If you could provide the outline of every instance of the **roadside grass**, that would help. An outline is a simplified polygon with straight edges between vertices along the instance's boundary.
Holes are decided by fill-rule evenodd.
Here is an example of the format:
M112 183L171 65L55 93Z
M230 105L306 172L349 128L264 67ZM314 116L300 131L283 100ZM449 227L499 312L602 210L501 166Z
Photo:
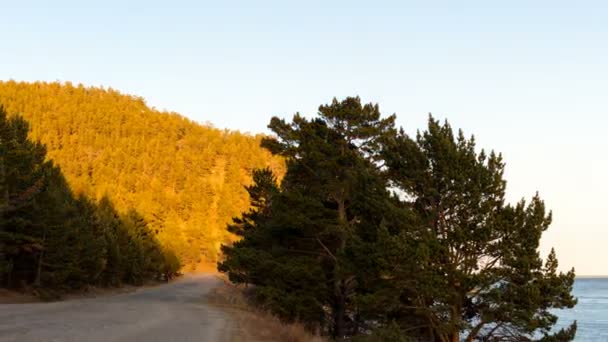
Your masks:
M12 304L33 303L38 302L41 300L30 292L11 290L0 288L0 304Z
M221 275L216 275L223 283L210 292L207 299L210 304L218 306L227 311L235 318L239 328L240 335L234 340L251 341L290 342L325 342L326 340L321 337L313 335L300 324L296 323L284 323L268 312L253 307L249 302L245 294L244 289L229 282L226 278Z
M47 288L30 286L19 289L8 289L0 288L0 304L12 304L35 303L46 302L65 301L77 299L92 298L129 293L141 289L159 286L167 283L166 281L156 280L145 280L141 285L123 284L113 286L101 287L103 286L86 285L77 289L51 289ZM173 279L179 279L179 276Z

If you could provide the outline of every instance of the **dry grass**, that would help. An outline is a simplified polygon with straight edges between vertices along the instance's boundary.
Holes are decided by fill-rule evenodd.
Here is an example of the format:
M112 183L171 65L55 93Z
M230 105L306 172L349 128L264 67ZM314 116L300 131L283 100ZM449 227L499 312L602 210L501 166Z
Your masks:
M29 303L70 300L88 298L94 298L103 296L123 294L133 292L139 289L153 287L166 284L164 281L150 280L141 285L136 285L124 284L114 287L101 287L90 285L85 286L79 289L63 290L27 287L20 290L10 290L0 288L0 304L14 304Z
M12 304L31 303L38 302L41 300L30 292L21 292L4 289L0 288L0 304Z
M209 303L221 307L232 315L236 320L240 331L240 335L234 340L243 341L294 342L322 342L326 340L305 330L301 324L285 324L269 313L253 308L248 302L244 294L242 289L232 284L224 278L220 277L223 281L223 284L215 288L209 295L208 299Z

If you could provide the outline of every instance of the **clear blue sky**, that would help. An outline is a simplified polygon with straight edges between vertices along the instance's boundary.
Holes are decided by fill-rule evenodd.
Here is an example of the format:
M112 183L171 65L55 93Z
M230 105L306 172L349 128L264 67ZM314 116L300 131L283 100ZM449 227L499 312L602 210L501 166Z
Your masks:
M538 190L554 213L554 224L543 240L543 252L555 245L563 268L576 267L579 274L608 274L608 230L605 215L608 211L608 136L604 133L608 127L608 3L603 1L360 1L303 1L291 4L287 1L161 1L104 1L94 5L85 1L0 1L0 79L62 81L107 86L144 97L150 105L178 112L200 122L210 122L219 127L263 133L271 115L288 116L297 111L308 114L335 96L360 95L364 101L378 102L386 114L397 113L399 124L411 132L424 127L428 112L451 121L452 125L475 134L481 146L503 152L507 163L508 194L511 200L532 196Z

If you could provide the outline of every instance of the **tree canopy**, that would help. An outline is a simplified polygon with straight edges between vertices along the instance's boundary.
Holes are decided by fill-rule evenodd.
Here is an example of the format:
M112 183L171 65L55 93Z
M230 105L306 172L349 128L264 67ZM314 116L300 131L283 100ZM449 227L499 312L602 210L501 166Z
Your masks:
M394 127L395 116L382 118L377 105L361 103L359 98L348 98L320 107L317 117L307 119L296 113L291 123L273 117L269 127L276 135L261 142L269 151L286 159L287 171L280 184L270 169L256 171L253 184L247 188L253 205L230 225L228 229L243 238L223 248L225 259L217 266L235 282L255 285L256 300L285 320L300 321L337 339L349 336L383 340L477 341L572 340L577 325L558 332L550 331L556 320L550 309L572 307L577 303L571 294L575 271L564 274L557 271L557 259L554 250L543 260L537 252L541 235L550 226L551 218L539 196L513 205L505 202L504 162L498 153L478 151L473 138L467 139L461 131L456 136L448 123L441 124L431 117L427 130L412 138Z

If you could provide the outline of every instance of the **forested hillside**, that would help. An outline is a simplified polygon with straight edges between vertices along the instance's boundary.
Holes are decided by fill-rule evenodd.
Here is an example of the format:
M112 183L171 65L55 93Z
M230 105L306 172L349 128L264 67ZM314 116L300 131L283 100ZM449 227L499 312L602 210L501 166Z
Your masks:
M59 168L46 159L45 145L28 140L29 125L19 116L8 119L4 110L0 106L0 287L23 288L32 285L41 289L66 289L79 288L85 285L118 285L122 283L140 284L147 279L171 277L179 267L179 263L171 250L163 249L143 218L133 210L122 214L118 213L106 197L96 203L83 195L76 197L69 188Z
M148 107L141 98L122 94L115 90L60 83L28 83L9 81L0 83L0 102L10 117L20 114L31 126L30 138L45 145L48 151L47 158L60 167L72 192L77 195L85 195L95 204L105 197L121 216L131 212L141 215L164 249L175 252L183 264L192 265L204 259L215 260L221 243L232 239L225 227L232 217L249 208L249 197L243 186L250 183L252 169L268 167L280 175L284 166L281 157L276 157L259 147L261 137L218 129L198 124L175 113L162 112Z

